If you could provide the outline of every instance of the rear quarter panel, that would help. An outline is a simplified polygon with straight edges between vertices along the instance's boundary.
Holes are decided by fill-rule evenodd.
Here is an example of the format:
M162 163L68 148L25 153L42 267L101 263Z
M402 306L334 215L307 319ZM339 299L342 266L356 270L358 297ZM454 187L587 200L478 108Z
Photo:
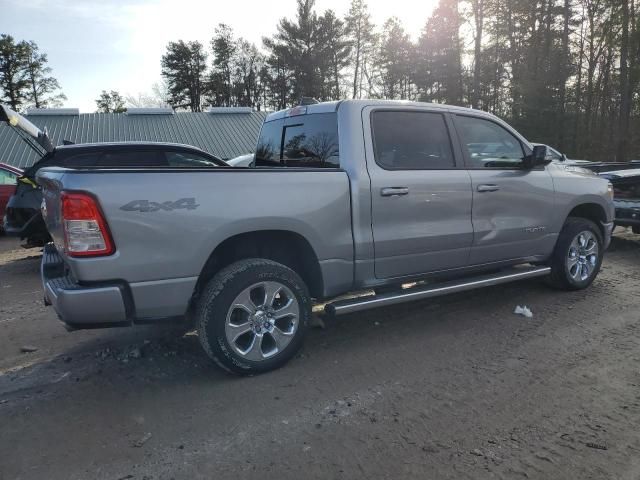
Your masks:
M221 242L237 234L265 230L286 230L302 235L312 246L319 260L342 282L352 284L353 254L350 195L347 175L344 171L232 169L193 171L84 171L46 168L38 173L38 181L43 185L48 227L57 245L63 244L59 215L59 194L61 190L88 191L97 198L103 211L116 246L116 253L108 257L89 259L66 259L74 274L81 281L125 280L130 283L161 281L180 278L197 278L210 255ZM149 211L135 209L138 201L146 201L165 206ZM177 202L185 199L196 208L180 208Z

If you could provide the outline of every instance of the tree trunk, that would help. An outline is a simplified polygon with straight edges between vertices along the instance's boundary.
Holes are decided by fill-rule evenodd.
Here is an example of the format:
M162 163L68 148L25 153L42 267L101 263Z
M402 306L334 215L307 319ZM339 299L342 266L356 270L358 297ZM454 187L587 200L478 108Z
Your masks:
M362 26L361 24L362 20L360 17L358 20L358 25L356 35L356 52L354 77L353 86L353 99L359 98L359 86L360 64L361 49L362 33Z
M620 51L620 82L621 94L620 107L618 136L617 161L624 162L628 160L628 149L629 143L628 139L631 108L631 99L632 93L630 89L628 61L629 59L629 0L622 0L621 13L622 29Z
M581 146L578 141L580 130L582 115L583 78L583 63L585 46L584 37L584 29L585 19L584 4L583 4L580 33L579 51L577 65L578 68L576 84L575 115L575 121L572 144L574 153L579 155Z
M475 25L474 58L473 86L472 101L472 106L475 110L479 107L480 101L480 81L481 67L482 41L484 17L484 0L473 0L473 9Z
M565 131L567 127L566 116L567 108L566 87L569 76L569 71L568 66L570 61L569 42L569 25L571 14L570 0L564 0L563 16L562 53L563 62L562 63L562 70L559 87L560 117L561 124L558 129L558 147L561 151L565 151Z

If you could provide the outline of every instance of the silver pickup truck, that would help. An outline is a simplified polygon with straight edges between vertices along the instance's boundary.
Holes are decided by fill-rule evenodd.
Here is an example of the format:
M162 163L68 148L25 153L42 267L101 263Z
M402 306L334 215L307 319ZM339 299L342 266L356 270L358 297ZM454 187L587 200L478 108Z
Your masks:
M41 267L46 300L70 328L90 328L191 319L207 354L226 370L243 374L264 372L285 364L301 346L314 303L336 315L534 277L546 277L551 285L567 290L588 288L598 273L613 230L614 210L611 184L587 171L551 163L544 147L535 147L500 119L483 112L447 106L405 102L354 100L301 106L268 115L260 133L253 168L209 167L82 168L42 168L36 177L43 190L43 214L54 242L46 246Z

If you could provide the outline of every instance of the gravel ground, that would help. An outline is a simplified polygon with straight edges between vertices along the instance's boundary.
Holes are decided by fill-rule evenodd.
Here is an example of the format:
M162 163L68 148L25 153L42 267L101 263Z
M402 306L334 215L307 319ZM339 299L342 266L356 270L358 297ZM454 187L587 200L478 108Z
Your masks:
M358 479L441 478L640 479L640 300L636 297L640 283L640 237L618 233L598 279L588 292L563 293L550 290L536 280L328 320L325 329L313 329L301 354L284 369L256 378L235 378L221 372L202 354L195 336L173 337L165 330L150 327L67 333L51 311L42 305L37 252L20 250L12 240L0 240L0 480L29 479L184 479L305 478ZM531 320L512 314L517 304L527 304L535 314ZM38 350L23 354L25 345Z

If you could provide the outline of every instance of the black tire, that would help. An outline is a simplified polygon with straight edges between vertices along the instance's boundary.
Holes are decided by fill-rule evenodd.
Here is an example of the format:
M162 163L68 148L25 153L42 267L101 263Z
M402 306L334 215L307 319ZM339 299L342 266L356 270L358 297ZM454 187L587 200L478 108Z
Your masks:
M635 234L640 234L640 226L632 226L632 232Z
M547 282L555 288L566 290L581 290L590 286L597 276L600 270L604 254L603 241L601 232L595 223L587 219L578 217L569 217L565 223L557 241L551 260L550 265L552 270ZM590 275L584 279L579 278L577 280L571 273L567 261L572 243L581 232L591 232L594 239L597 243L598 251L595 265L589 267Z
M234 374L251 375L263 373L279 368L288 362L301 349L311 315L312 303L307 287L298 274L286 266L270 260L260 259L246 259L235 263L223 269L206 285L197 303L195 318L200 343L209 357L224 369ZM227 325L227 316L232 314L230 309L241 293L262 282L274 282L282 285L290 291L298 303L297 325L286 347L272 356L258 361L252 361L245 358L230 343L225 332ZM249 331L248 336L256 334ZM275 339L265 334L267 338Z

